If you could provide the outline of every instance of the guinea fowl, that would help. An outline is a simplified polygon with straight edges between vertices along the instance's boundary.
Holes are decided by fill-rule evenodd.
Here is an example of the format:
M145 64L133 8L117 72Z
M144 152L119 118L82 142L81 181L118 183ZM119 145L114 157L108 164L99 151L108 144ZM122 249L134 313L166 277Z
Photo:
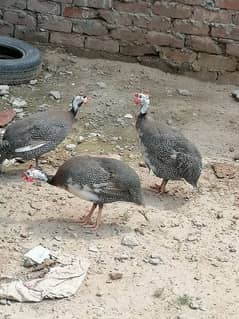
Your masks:
M31 115L10 125L6 130L3 137L2 143L0 143L0 164L2 164L5 159L17 158L17 157L28 160L35 158L37 168L38 166L38 161L40 156L56 148L57 145L61 143L70 132L71 130L74 119L81 105L87 102L88 98L85 96L75 96L72 101L72 105L69 111L56 110L52 111L39 112Z
M40 180L45 181L52 185L60 187L65 189L73 194L93 203L92 207L87 215L80 219L80 223L89 227L96 229L98 228L101 222L102 209L104 204L119 201L133 202L139 205L143 205L143 200L140 181L138 176L134 170L125 163L115 159L102 157L82 156L76 156L66 161L63 165L59 167L56 173L53 177L48 176L43 172L38 169L31 168L23 174L23 178L28 181ZM99 207L98 214L95 223L92 223L91 218L97 206Z
M166 192L165 186L169 180L175 180L184 179L193 186L196 187L201 173L202 166L201 155L195 146L177 130L172 128L169 126L159 123L148 117L147 113L149 108L150 100L148 95L136 93L134 98L136 105L140 105L140 112L137 117L136 128L139 136L140 144L146 165L158 177L163 178L161 185L156 184L155 186L151 187L158 192L162 193Z

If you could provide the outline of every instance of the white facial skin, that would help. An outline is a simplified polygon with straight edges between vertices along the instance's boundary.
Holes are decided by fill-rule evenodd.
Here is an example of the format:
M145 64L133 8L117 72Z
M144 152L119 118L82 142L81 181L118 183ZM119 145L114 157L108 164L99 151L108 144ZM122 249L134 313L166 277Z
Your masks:
M140 112L142 114L146 114L149 108L150 102L149 95L143 94L144 93L139 93L138 96L138 98L140 102L141 107Z
M80 103L87 103L88 99L88 97L86 96L75 96L72 102L72 107L75 112L77 112L77 111L79 107Z
M43 181L47 182L48 180L48 179L47 175L43 172L37 169L33 168L29 169L23 174L27 177L25 178L30 178L34 180Z

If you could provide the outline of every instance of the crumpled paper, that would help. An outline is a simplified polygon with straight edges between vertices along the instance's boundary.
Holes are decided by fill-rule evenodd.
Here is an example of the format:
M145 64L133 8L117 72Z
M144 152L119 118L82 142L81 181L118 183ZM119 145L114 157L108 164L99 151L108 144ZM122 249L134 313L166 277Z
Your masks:
M4 299L22 302L39 302L44 299L48 299L61 298L69 297L75 294L81 285L87 273L88 268L89 264L88 260L78 257L74 258L70 257L68 260L64 259L64 263L59 264L51 269L43 278L38 278L26 281L21 280L12 278L0 278L0 299Z

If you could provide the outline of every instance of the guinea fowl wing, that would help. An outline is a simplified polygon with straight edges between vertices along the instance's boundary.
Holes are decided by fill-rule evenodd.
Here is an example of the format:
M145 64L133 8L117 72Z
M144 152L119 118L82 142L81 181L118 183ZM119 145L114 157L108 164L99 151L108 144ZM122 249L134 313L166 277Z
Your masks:
M53 185L60 186L64 187L74 194L87 200L97 202L112 202L116 200L120 200L121 193L125 191L117 181L116 173L107 169L107 168L102 166L101 158L97 158L83 157L84 156L73 158L65 163L58 171L51 182Z

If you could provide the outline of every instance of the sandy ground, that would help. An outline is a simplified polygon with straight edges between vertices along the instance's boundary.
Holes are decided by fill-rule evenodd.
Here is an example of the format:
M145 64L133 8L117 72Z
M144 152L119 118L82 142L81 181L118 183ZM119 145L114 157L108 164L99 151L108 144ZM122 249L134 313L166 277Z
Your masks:
M164 73L158 70L134 64L111 61L81 59L58 51L45 51L44 56L44 68L36 84L11 87L10 96L1 100L1 109L10 106L10 97L21 97L29 103L24 112L29 113L43 108L68 107L73 95L83 93L91 96L90 103L81 109L72 134L57 150L46 155L42 160L41 166L48 172L54 172L57 166L72 155L85 153L118 155L136 169L141 178L147 206L144 210L148 218L148 222L140 213L143 209L129 203L117 203L106 205L104 212L104 223L97 232L88 231L76 223L80 216L89 208L90 204L60 189L44 184L37 186L21 181L21 173L30 163L14 165L6 168L6 174L0 178L0 268L1 276L12 276L16 278L25 278L30 270L23 267L23 253L40 243L55 252L87 257L91 264L87 277L77 294L69 299L43 301L39 303L22 304L12 302L6 305L0 305L0 319L64 319L95 318L111 319L115 318L134 319L214 319L239 318L239 243L238 239L239 231L239 164L232 159L239 150L239 104L229 96L234 87L203 83L188 78ZM142 161L138 146L134 126L137 109L133 102L133 92L147 89L151 92L151 115L158 120L179 128L193 141L197 144L202 153L205 166L200 180L198 192L194 192L190 186L182 181L168 183L169 194L161 196L148 191L149 186L159 180L138 164ZM139 244L133 248L121 245L121 240L126 235L134 236ZM211 167L211 163L226 163L222 168L222 179L216 176ZM161 261L157 266L147 262L151 254L159 256ZM48 93L53 90L60 91L62 98L58 101L51 98ZM113 281L108 277L111 272L123 273L122 279ZM190 96L181 96L176 89L188 89ZM65 144L77 144L73 152L65 150ZM132 114L133 118L125 118L125 114ZM84 137L83 143L79 143L79 136Z

